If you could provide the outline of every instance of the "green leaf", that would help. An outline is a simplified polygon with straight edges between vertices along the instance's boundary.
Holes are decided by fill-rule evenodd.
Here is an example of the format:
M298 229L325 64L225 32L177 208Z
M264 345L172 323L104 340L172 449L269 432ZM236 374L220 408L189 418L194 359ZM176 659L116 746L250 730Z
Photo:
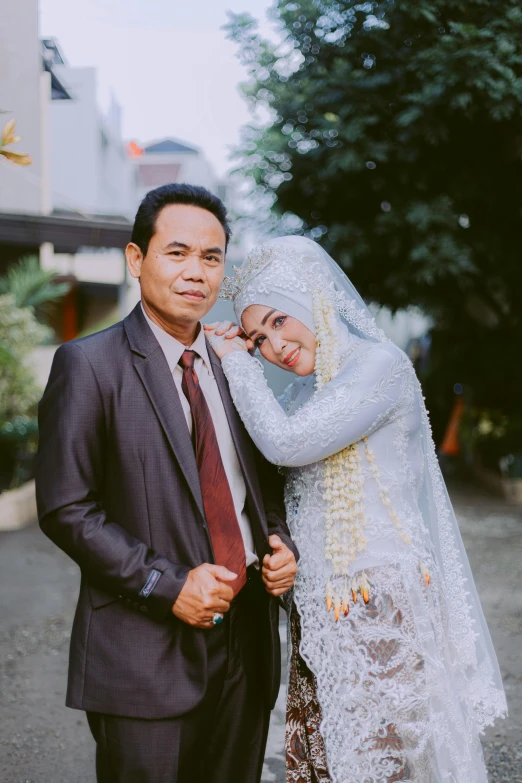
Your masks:
M58 274L54 271L41 269L38 258L31 256L23 259L17 264L11 266L7 272L0 280L0 294L12 294L18 307L46 308L49 304L61 299L70 289L70 283L55 284L54 280Z

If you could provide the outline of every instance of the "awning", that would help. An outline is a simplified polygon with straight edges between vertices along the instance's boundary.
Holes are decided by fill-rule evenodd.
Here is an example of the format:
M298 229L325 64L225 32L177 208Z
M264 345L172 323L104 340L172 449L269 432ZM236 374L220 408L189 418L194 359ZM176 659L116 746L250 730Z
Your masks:
M48 242L54 245L55 253L76 253L80 247L105 248L118 248L123 249L130 240L132 228L131 223L123 218L105 218L98 216L91 218L76 215L72 216L11 213L0 212L0 244L39 248L41 244Z

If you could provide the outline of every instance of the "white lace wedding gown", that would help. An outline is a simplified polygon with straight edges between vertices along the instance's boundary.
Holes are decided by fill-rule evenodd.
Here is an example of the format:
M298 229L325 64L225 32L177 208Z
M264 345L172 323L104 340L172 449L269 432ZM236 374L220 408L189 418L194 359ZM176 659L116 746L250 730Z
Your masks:
M260 361L241 351L226 355L222 363L237 410L256 445L271 462L284 467L286 475L286 502L289 528L301 555L294 593L302 629L301 656L315 676L330 778L333 783L384 783L390 780L410 780L419 783L483 783L487 780L478 733L506 708L494 651L482 616L470 600L478 601L437 462L418 382L409 359L392 343L372 342L352 335L343 348L340 371L330 383L314 394L312 376L294 381L279 402L268 386ZM325 585L331 577L331 567L325 558L324 459L353 443L358 443L364 482L364 507L368 545L353 564L351 575L365 570L371 586L369 605L359 599L337 623L325 606ZM387 497L412 542L403 543L383 498ZM379 470L377 480L361 439L365 436ZM386 740L391 731L399 738L393 753ZM429 572L432 584L426 585L423 568ZM393 777L401 765L403 777Z

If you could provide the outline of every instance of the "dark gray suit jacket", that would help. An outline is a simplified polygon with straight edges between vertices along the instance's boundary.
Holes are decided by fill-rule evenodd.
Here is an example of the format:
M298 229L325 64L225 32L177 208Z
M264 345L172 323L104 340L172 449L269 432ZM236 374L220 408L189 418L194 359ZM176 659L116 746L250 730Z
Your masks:
M190 569L213 560L193 448L173 378L163 353L138 305L124 321L105 331L61 346L56 353L48 383L39 408L40 441L36 470L38 513L42 530L81 567L82 578L71 642L67 705L74 708L133 717L157 719L182 715L196 706L206 692L207 630L194 629L175 618L171 610ZM233 405L219 361L209 345L209 354L247 487L247 503L256 549L261 560L269 550L267 537L275 532L295 551L284 520L281 476L258 453L250 440ZM267 702L273 707L280 680L280 649L278 629L278 601L266 595L266 607L259 619L265 646Z

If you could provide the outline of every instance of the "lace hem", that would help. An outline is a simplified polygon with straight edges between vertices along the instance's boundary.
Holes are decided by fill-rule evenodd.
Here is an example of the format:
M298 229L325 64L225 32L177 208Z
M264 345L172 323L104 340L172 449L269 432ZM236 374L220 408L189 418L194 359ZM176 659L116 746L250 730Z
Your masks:
M419 582L416 590L406 583L399 567L386 566L365 570L372 586L369 605L359 601L347 617L336 624L324 606L322 584L301 577L296 584L295 601L300 616L302 631L300 654L317 680L317 693L323 716L320 730L324 738L332 783L389 783L402 769L400 780L414 780L420 783L439 783L449 780L459 783L487 783L487 777L477 732L468 708L468 696L455 690L456 681L444 668L444 651L437 649L437 639L428 644L429 624L419 613L419 600L436 605L437 599ZM389 736L395 736L395 753L390 754Z

